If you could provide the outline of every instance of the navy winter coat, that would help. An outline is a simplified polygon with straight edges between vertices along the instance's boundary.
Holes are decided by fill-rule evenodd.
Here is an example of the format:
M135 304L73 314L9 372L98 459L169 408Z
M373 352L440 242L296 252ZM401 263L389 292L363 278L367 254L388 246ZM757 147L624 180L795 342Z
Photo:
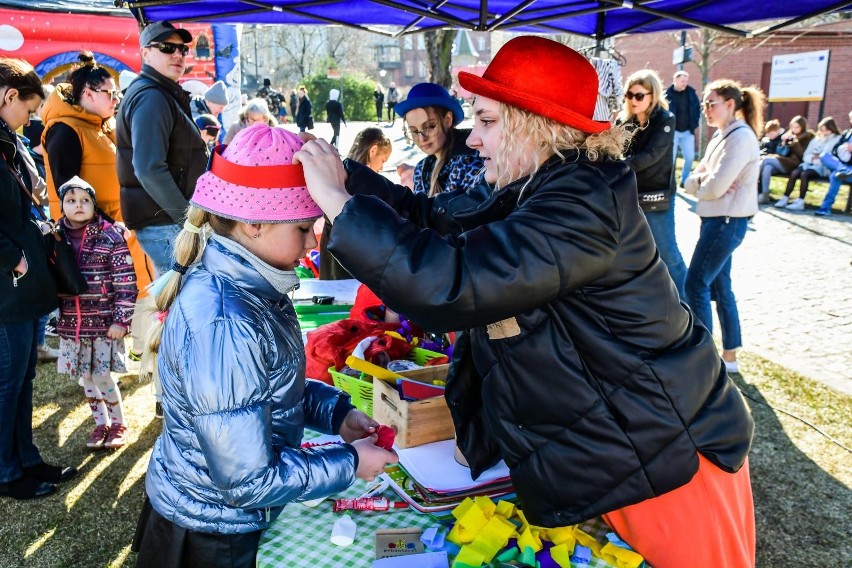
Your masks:
M0 155L4 161L0 165L0 324L13 323L36 319L52 311L57 305L57 290L48 269L46 242L34 220L31 211L31 201L21 189L18 179L30 190L31 183L13 136L4 123L0 128ZM17 278L13 271L23 256L27 259L28 271ZM19 176L18 171L25 173Z

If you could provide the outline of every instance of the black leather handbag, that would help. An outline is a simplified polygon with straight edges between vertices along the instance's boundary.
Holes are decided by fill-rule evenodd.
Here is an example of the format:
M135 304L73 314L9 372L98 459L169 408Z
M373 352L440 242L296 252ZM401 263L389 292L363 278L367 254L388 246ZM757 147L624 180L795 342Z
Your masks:
M670 190L651 190L649 191L639 191L638 193L639 203L642 210L646 212L661 211L669 210L672 193Z
M47 252L48 268L55 282L59 294L76 296L88 291L88 284L77 263L77 258L72 246L64 239L53 222L44 215L40 205L15 172L10 170L21 189L29 198L42 220L51 225L52 229L45 237Z
M76 296L88 291L89 287L85 278L79 269L73 247L56 230L45 236L48 253L48 267L60 294Z

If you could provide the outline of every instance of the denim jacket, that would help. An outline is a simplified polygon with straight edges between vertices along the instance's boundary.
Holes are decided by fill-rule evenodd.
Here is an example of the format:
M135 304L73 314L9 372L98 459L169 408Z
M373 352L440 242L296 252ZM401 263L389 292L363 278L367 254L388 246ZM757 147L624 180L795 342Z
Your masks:
M163 389L164 429L153 450L146 478L146 491L155 510L173 523L196 532L234 534L265 529L288 502L323 497L344 490L354 481L358 455L350 444L338 444L306 449L299 448L305 426L324 433L336 433L351 406L348 395L320 382L305 379L305 356L299 327L290 298L277 291L247 261L210 240L200 261L184 278L183 287L166 317L158 364Z

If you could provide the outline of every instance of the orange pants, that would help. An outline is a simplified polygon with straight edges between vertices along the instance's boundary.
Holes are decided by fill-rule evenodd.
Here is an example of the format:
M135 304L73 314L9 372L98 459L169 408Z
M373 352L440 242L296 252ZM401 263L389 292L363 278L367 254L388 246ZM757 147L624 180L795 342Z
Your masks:
M654 568L750 568L755 566L755 525L752 493L750 484L748 460L736 474L726 473L699 454L699 469L690 482L679 488L655 498L603 515L604 521Z

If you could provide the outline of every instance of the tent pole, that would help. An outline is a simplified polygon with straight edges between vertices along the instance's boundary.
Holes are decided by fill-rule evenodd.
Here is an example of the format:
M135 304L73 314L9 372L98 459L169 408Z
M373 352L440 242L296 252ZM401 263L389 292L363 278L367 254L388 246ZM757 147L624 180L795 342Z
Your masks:
M755 30L752 32L752 36L757 36L773 32L790 25L792 25L808 19L826 14L836 10L838 10L852 6L852 2L847 1L843 1L809 14L800 16L796 18L768 27Z
M392 37L396 38L401 36L407 33L423 20L425 18L421 15L399 31L394 33ZM442 7L449 0L442 0L434 4L430 9L432 10L436 10Z
M475 29L476 26L470 22L459 19L443 12L433 11L420 9L409 5L404 5L394 1L388 0L370 0L371 2L412 13L427 18L438 20L450 25L465 29Z
M748 37L751 33L726 26L714 24L668 12L664 12L656 9L648 8L637 2L633 2L631 9L663 18L693 26L711 29L741 37ZM615 7L622 8L624 3L622 0L599 0L599 3L603 3L611 5Z
M487 0L481 0L480 3L479 26L478 27L479 30L486 30L488 21L488 4Z
M522 26L528 26L539 25L543 23L566 18L564 13L550 15L522 20L516 20L500 26L500 30L504 30ZM613 5L611 6L600 6L593 8L575 11L570 13L571 17L575 17L590 14L596 14L616 9L620 7ZM578 33L563 30L559 30L563 33ZM493 31L496 27L492 25L489 31ZM586 37L590 37L585 34L577 34Z
M595 39L596 43L595 48L595 58L601 58L601 56L606 50L604 46L605 34L605 12L601 11L596 16L596 20ZM598 2L600 6L604 6L602 2Z
M535 0L527 0L518 5L513 9L505 14L504 14L494 21L486 28L483 28L487 31L492 31L499 27L504 22L515 17L519 13L535 2Z

